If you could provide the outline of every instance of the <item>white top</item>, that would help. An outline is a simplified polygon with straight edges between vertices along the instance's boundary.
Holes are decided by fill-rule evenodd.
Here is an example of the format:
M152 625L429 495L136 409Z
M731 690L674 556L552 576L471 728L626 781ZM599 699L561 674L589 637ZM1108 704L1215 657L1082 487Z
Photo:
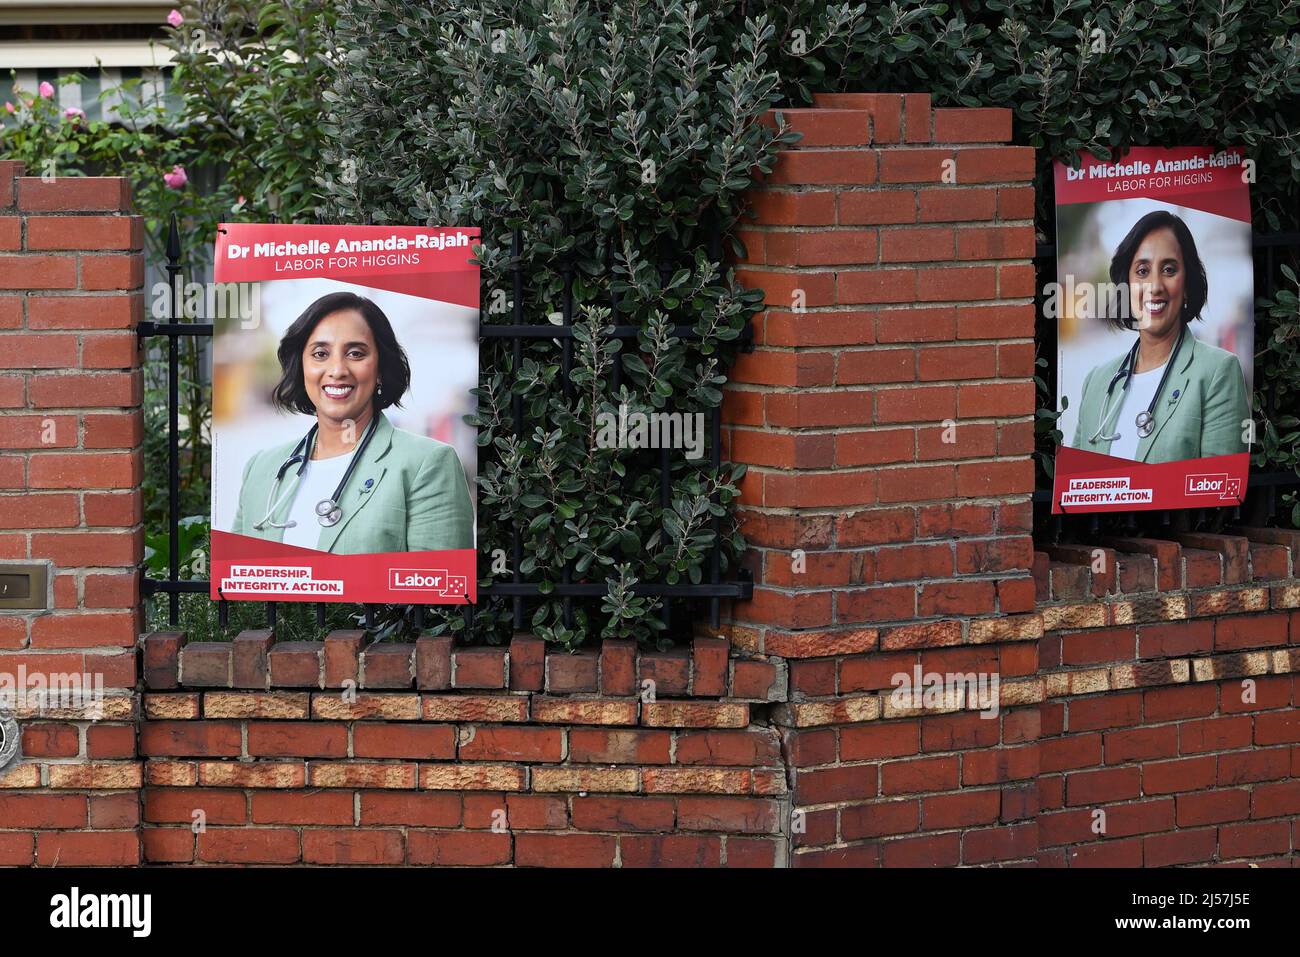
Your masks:
M287 520L296 524L284 530L283 543L290 545L315 549L321 532L323 528L315 511L316 503L332 496L355 453L348 453L321 460L309 460L297 487Z
M1136 461L1138 446L1142 438L1136 427L1136 417L1150 406L1164 371L1164 364L1158 367L1132 376L1128 387L1125 391L1115 429L1120 437L1112 441L1108 454L1115 457Z

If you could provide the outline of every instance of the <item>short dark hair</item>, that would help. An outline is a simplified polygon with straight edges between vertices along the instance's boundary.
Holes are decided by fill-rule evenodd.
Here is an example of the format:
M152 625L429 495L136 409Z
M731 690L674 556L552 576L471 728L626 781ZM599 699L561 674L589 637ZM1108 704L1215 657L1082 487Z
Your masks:
M1208 281L1204 265L1198 253L1193 235L1183 219L1162 209L1146 214L1137 221L1117 247L1110 264L1109 275L1111 283L1117 286L1121 284L1127 289L1130 269L1139 247L1148 234L1158 229L1167 227L1173 232L1181 250L1186 276L1182 319L1185 326L1200 316L1208 297ZM1127 296L1119 315L1114 315L1107 309L1104 314L1104 320L1118 329L1132 329L1134 317L1125 315L1129 310Z
M321 297L306 308L281 338L277 353L284 374L272 393L272 404L286 411L315 415L317 411L307 394L304 382L302 354L309 337L315 328L324 318L339 311L356 310L367 322L376 343L379 367L377 380L382 386L382 394L374 397L376 411L395 405L400 407L400 401L410 385L410 368L408 359L383 311L371 300L350 292L335 292Z

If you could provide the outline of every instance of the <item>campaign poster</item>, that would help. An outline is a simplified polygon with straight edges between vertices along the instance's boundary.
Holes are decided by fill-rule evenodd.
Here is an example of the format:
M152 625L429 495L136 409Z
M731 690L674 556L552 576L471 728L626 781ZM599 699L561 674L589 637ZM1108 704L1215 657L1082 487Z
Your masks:
M391 226L222 224L216 244L214 276L226 302L214 311L213 368L211 598L230 600L464 604L476 601L476 433L462 418L475 410L471 390L478 385L479 267L471 264L478 228Z
M1248 159L1240 149L1182 148L1133 148L1118 161L1106 162L1085 155L1078 170L1055 162L1058 281L1046 290L1045 311L1058 322L1057 399L1063 440L1055 461L1053 513L1102 512L1238 505L1246 494L1252 425L1254 302Z

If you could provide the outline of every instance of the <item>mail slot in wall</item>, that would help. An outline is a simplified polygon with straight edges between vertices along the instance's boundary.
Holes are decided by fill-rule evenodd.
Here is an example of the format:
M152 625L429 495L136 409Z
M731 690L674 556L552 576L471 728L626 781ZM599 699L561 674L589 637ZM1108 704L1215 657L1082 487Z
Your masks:
M18 574L0 573L0 598L6 598L13 599L30 597L31 576L26 574Z
M48 608L48 564L24 564L0 562L0 612L7 609L40 610Z

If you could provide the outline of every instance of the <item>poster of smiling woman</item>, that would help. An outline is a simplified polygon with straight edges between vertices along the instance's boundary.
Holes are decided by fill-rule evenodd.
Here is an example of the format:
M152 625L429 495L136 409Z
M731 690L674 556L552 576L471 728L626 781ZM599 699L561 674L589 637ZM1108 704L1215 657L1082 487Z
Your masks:
M464 603L475 601L475 431L462 420L472 410L478 375L479 269L471 262L478 229L454 228L224 224L216 245L215 276L243 307L216 321L213 344L213 447L211 597L232 600Z
M1252 425L1253 344L1253 280L1248 162L1240 150L1186 147L1133 149L1115 163L1086 157L1077 171L1056 162L1058 283L1047 291L1045 308L1058 322L1057 407L1065 409L1058 423L1064 437L1056 462L1052 511L1060 513L1239 505L1246 493Z

